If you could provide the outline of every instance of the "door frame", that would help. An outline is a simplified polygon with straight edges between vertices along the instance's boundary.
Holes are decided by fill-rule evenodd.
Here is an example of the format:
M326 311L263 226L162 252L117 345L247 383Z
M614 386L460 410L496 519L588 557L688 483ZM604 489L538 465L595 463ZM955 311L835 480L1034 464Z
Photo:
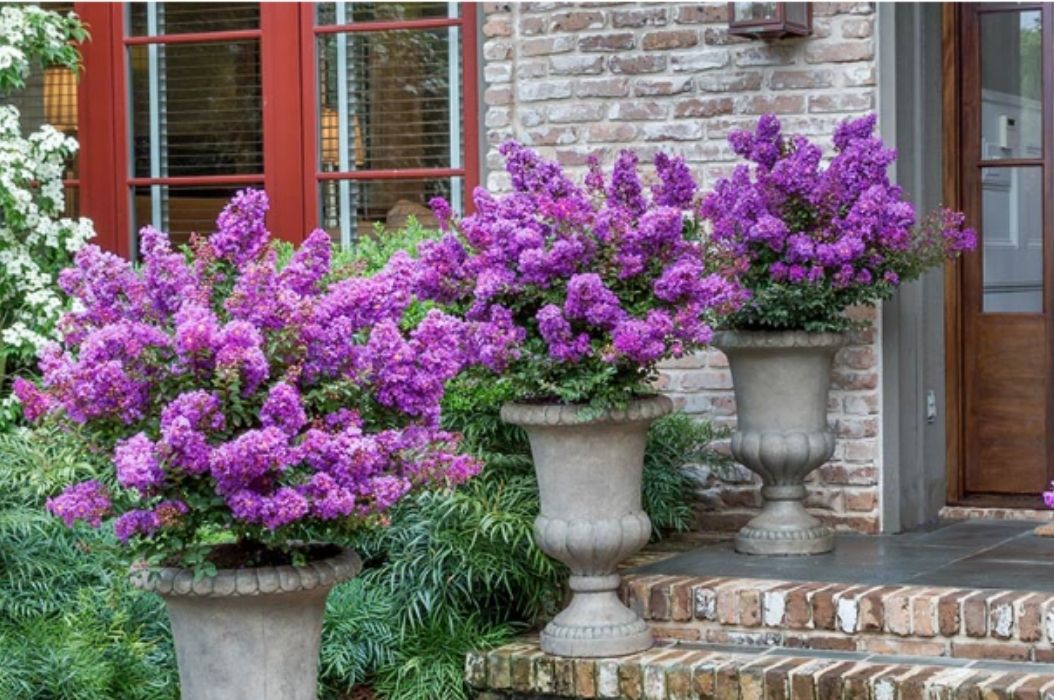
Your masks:
M1042 508L1042 499L1036 496L1021 496L990 494L968 494L965 489L966 477L965 347L963 286L965 261L960 257L945 264L944 273L945 396L946 416L946 500L949 505L984 507L1029 508ZM959 3L944 3L942 7L942 140L943 162L942 185L944 205L955 210L964 210L963 147L963 101L970 98L963 91L963 66L966 59L963 35L963 10ZM1048 445L1054 438L1054 406L1048 389ZM1051 113L1051 85L1045 85L1044 109ZM1045 159L1049 152L1051 135L1049 131L1044 136ZM1047 20L1044 25L1044 38L1049 41L1053 30ZM1053 176L1046 172L1045 193L1050 194ZM1048 348L1048 365L1054 372L1054 361ZM1049 261L1045 265L1045 276L1049 277ZM1045 82L1052 78L1044 74ZM1054 385L1054 377L1048 385Z

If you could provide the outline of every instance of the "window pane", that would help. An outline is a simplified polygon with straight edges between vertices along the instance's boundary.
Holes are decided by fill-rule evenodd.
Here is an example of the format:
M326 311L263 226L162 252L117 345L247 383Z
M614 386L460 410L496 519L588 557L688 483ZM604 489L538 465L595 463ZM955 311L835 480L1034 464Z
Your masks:
M129 28L131 36L211 32L253 29L259 28L259 3L173 2L162 2L154 3L134 2L128 3L129 13ZM150 33L148 13L151 3L156 9L157 30Z
M1043 309L1042 169L1038 167L982 168L983 308L984 312L1017 312L1040 313Z
M259 41L243 41L226 43L130 46L132 101L132 137L135 177L146 177L260 173L263 167L262 107ZM151 51L155 54L152 71Z
M342 21L337 18L337 3L333 2L317 3L317 25L345 24L376 21L406 21L410 20L444 18L448 17L450 4L441 2L402 3L394 2L356 2L342 3L346 16Z
M369 234L373 229L374 224L379 222L389 229L398 229L406 225L408 217L412 215L425 227L435 228L437 223L426 203L435 196L451 197L452 183L459 189L462 185L462 177L425 180L324 181L319 183L322 206L323 225L336 242L341 242L341 222L347 220L352 239ZM346 203L342 220L342 200Z
M161 230L169 233L175 245L188 243L192 233L211 234L215 229L216 217L229 200L244 187L216 186L144 186L133 188L133 230L137 233L144 226L152 224Z
M319 39L320 123L320 162L326 170L362 170L460 167L463 143L458 80L460 74L458 62L460 40L458 27L422 31L392 31L327 35ZM346 130L344 154L339 147L338 136L341 128Z
M1037 10L987 13L981 15L981 83L982 159L1021 158L1041 158L1043 145L1042 96L1043 87L1042 66L1042 34L1041 11Z

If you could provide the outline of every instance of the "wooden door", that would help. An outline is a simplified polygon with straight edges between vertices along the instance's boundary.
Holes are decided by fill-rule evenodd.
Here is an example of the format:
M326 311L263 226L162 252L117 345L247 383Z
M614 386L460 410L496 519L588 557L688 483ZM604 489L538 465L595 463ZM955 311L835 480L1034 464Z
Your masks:
M959 164L962 208L979 233L979 247L963 259L960 303L962 326L962 470L958 480L959 500L1005 504L1017 498L1021 505L1032 505L1051 479L1054 414L1051 335L1054 328L1054 243L1052 224L1051 129L1052 5L964 3L960 6Z

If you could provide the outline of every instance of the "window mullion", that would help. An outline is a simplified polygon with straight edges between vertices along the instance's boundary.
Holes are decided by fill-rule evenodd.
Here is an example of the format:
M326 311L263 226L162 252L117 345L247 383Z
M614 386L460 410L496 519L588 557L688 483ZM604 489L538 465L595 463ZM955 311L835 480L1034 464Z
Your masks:
M338 128L338 168L342 173L350 170L348 139L349 111L348 66L347 33L336 34L336 56ZM342 247L351 246L352 241L350 221L352 217L350 191L351 183L341 180L338 184L340 238ZM337 23L346 24L346 2L336 2L335 9Z

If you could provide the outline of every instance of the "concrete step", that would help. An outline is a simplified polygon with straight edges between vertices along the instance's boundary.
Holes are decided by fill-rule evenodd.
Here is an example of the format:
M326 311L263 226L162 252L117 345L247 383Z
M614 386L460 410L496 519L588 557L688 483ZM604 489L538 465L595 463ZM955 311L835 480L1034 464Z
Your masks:
M897 657L863 652L844 652L737 645L712 645L664 641L648 652L615 659L561 659L541 653L535 639L526 639L488 652L471 653L466 660L466 678L479 700L554 700L560 698L626 698L630 700L679 700L702 699L739 700L879 700L968 699L1048 700L1054 697L1054 665L920 656Z
M941 658L1054 663L1054 593L1024 591L901 585L846 584L723 577L699 577L626 574L620 595L649 622L658 639L674 641Z

